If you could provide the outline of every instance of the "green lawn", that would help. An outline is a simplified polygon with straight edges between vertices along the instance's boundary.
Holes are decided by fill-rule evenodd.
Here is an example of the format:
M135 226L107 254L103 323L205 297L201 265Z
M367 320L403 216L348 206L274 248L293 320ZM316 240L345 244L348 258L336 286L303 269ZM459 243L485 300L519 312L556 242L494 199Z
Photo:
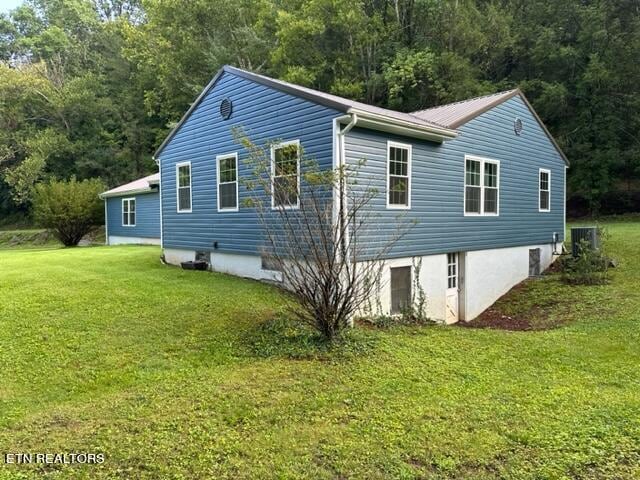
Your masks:
M380 330L357 328L347 346L335 351L318 349L306 334L271 321L281 308L276 291L267 285L217 274L181 270L159 264L159 249L152 247L116 247L0 252L0 456L7 452L105 452L106 462L98 466L21 466L0 464L0 478L259 478L326 479L428 478L631 479L640 476L640 223L610 223L612 253L620 260L611 284L604 287L565 287L553 275L539 281L518 300L509 299L514 308L535 300L545 307L545 315L559 318L564 326L551 330L516 332L437 326ZM551 295L566 295L566 302L550 302Z

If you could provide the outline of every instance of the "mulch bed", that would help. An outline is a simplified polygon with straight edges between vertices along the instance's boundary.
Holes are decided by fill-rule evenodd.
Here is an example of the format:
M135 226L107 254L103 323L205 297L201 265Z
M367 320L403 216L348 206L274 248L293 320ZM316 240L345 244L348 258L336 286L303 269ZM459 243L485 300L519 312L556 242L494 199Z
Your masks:
M492 307L485 311L478 317L470 322L460 321L456 325L466 328L483 328L498 329L516 331L527 331L535 329L527 318L519 317L509 316Z

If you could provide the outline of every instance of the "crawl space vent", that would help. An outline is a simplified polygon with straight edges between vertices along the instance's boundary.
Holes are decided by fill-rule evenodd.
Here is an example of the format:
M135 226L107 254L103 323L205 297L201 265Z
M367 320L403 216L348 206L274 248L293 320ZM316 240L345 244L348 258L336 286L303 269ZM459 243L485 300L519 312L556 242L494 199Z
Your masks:
M225 120L229 119L232 113L232 103L230 99L229 98L225 98L221 101L220 106L220 114L223 120Z

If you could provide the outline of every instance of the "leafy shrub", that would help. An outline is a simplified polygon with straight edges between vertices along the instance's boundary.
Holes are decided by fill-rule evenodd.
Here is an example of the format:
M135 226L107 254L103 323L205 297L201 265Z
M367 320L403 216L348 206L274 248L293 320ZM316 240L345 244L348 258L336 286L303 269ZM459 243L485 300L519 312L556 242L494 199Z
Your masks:
M329 340L310 326L299 322L292 318L283 315L279 315L258 325L247 333L246 342L249 347L250 355L262 358L279 357L300 360L333 360L346 359L369 353L376 347L377 338L360 329L345 329L335 338Z
M103 205L98 196L106 187L99 179L93 179L81 181L72 178L68 181L62 181L52 180L46 183L36 185L33 203L33 212L34 218L38 224L53 231L56 237L66 246L76 246L80 241L94 226L103 223Z
M603 247L593 250L587 240L582 240L578 248L578 254L576 257L569 255L561 260L561 278L565 283L573 285L599 285L607 283L609 278L608 272L609 266L611 260L605 255Z

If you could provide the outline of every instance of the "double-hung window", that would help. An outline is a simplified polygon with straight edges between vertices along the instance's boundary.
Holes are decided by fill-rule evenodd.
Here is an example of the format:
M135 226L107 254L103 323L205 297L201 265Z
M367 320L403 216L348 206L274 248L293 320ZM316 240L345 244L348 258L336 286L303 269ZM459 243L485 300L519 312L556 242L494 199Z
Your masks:
M182 213L191 212L192 208L192 192L191 169L191 162L183 162L176 165L176 178L177 194L177 211Z
M550 170L544 169L539 169L539 212L550 212Z
M402 144L393 142L388 142L387 149L387 208L394 209L410 209L411 189L411 145Z
M218 211L238 211L238 156L236 152L235 154L221 155L216 158L217 168L217 185Z
M122 226L135 226L136 222L136 215L135 210L136 206L136 202L135 198L126 198L122 200Z
M271 152L272 166L271 172L272 174L272 208L299 208L300 180L300 144L298 140L282 143L272 146Z
M492 160L479 157L465 156L465 196L464 201L465 215L498 215L499 211L499 162L496 160Z

